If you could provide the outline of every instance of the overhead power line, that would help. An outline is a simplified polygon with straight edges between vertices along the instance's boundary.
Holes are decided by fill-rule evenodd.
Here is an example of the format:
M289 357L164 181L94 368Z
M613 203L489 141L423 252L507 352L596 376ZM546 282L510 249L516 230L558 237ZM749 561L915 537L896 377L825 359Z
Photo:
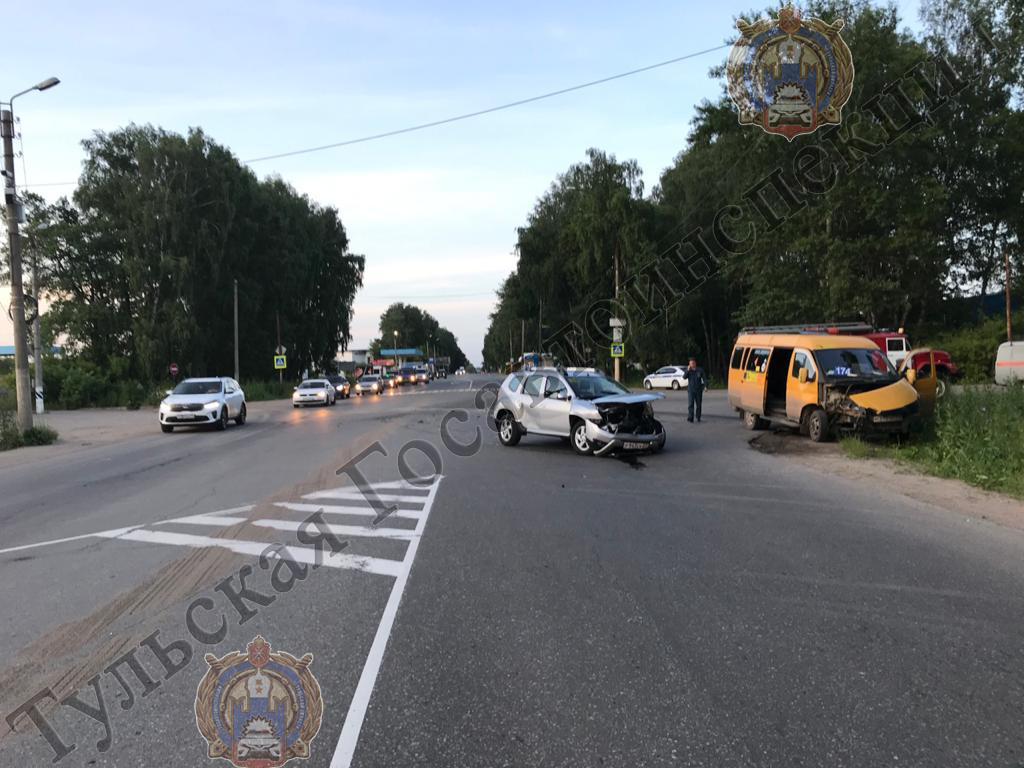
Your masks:
M323 151L373 141L462 121L552 98L668 66L729 47L730 43L720 45L598 79L483 109L438 120L337 142L257 157L243 161L244 165ZM31 187L72 186L78 183L76 181L32 184Z
M484 109L447 118L380 133L333 143L254 158L244 161L247 164L311 153L357 144L417 131L465 120L551 98L667 66L725 48L731 45L727 43L682 56L595 80Z

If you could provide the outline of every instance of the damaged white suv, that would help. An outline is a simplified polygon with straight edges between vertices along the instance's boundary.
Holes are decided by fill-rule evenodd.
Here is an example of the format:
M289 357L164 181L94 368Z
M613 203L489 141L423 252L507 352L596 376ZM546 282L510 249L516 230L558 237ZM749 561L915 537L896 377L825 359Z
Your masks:
M600 455L615 452L658 451L664 446L666 435L660 422L653 416L652 401L664 398L659 394L634 394L616 381L592 369L567 369L539 368L532 371L518 372L509 375L500 387L494 407L494 414L500 442L506 446L515 446L525 433L568 438L577 453Z

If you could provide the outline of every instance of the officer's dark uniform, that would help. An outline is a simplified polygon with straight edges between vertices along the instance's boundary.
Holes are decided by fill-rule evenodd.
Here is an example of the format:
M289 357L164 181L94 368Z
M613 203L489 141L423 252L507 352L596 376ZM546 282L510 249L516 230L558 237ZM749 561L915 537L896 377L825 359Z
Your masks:
M688 394L688 421L693 422L695 416L698 423L701 421L702 403L703 392L706 386L706 380L703 368L697 367L692 370L688 368L684 370L684 376L687 380L688 384L687 388Z

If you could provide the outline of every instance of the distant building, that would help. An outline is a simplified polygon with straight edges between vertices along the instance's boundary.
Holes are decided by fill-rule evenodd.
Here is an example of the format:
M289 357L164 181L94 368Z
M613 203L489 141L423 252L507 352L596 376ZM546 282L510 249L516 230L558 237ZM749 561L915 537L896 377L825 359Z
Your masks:
M336 358L336 362L365 366L369 360L369 349L350 349L338 353Z
M12 345L0 345L0 359L13 359L15 356L15 347ZM51 349L51 355L58 358L62 356L62 347L58 346L53 346ZM28 351L28 356L31 361L33 354L31 344Z

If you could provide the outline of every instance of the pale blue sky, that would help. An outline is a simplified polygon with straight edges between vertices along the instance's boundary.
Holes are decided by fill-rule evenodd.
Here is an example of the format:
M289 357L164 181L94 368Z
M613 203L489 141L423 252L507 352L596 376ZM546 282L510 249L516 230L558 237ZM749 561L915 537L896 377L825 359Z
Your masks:
M63 79L59 88L19 98L29 185L76 180L82 157L79 141L94 130L113 130L130 122L151 123L179 132L198 125L242 159L344 140L489 107L708 48L734 36L733 16L749 11L751 4L722 2L437 4L430 8L408 2L357 5L330 1L256 2L244 3L10 2L4 10L5 46L0 91L5 96L53 74ZM477 363L496 286L514 267L515 230L553 179L592 146L641 162L648 189L683 146L696 103L718 95L719 85L707 77L708 68L724 59L725 51L498 114L370 143L253 165L258 174L277 174L318 201L338 207L354 250L368 255L365 285L356 301L353 347L363 347L376 333L379 315L391 301L403 300L423 306L454 332L467 355ZM898 2L907 25L917 29L917 0ZM50 198L72 191L72 187L35 187ZM10 343L10 328L0 326L0 343Z

